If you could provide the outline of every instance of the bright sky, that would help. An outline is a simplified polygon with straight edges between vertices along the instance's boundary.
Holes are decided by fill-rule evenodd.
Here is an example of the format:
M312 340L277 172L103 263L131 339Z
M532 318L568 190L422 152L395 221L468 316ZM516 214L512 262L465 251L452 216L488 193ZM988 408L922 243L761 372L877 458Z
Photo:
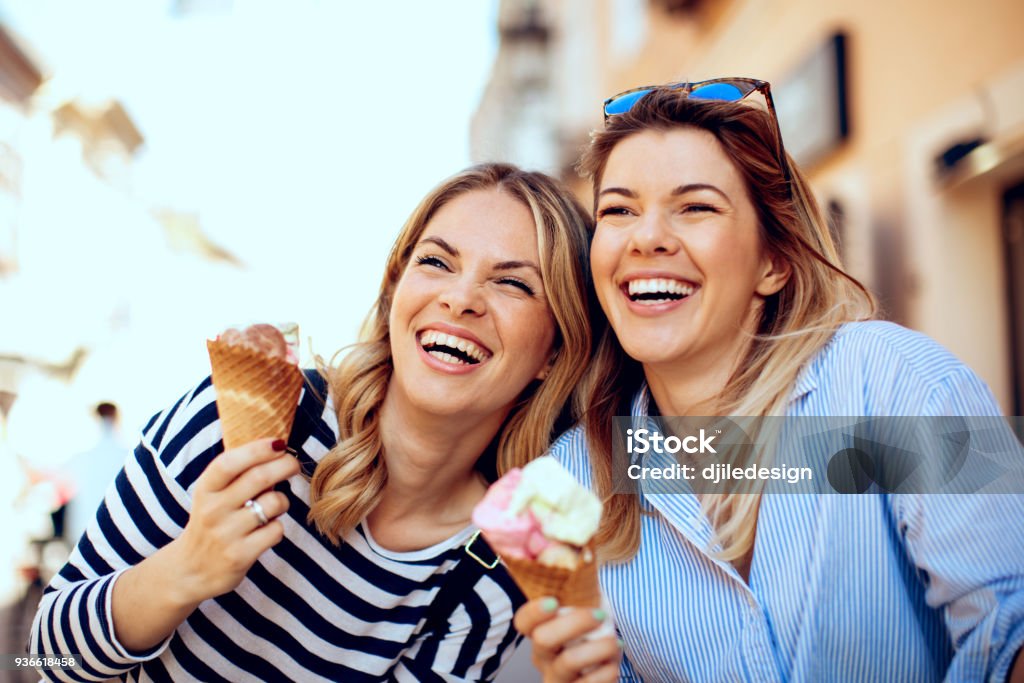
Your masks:
M444 177L469 164L469 120L482 93L496 50L496 2L481 0L351 2L336 0L233 0L233 11L174 14L171 0L0 0L0 20L15 30L53 76L60 91L93 100L120 99L147 140L132 172L139 212L108 221L99 210L25 217L32 232L24 236L24 275L40 318L26 327L43 341L76 336L76 315L87 327L97 282L114 286L117 296L131 302L133 333L109 342L81 379L90 386L76 398L99 401L104 388L124 406L126 429L173 400L207 371L203 339L227 324L296 320L316 352L327 356L351 341L377 290L386 253L406 216L426 191ZM153 205L198 212L206 235L249 265L245 272L225 275L198 262L149 258L147 250L162 250L161 238L142 210ZM47 316L39 301L64 301L68 312Z

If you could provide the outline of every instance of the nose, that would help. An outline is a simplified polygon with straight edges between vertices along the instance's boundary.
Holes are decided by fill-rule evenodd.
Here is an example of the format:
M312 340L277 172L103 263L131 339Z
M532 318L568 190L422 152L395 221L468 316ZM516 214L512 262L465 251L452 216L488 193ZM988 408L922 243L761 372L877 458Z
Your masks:
M448 310L454 317L469 316L479 316L486 312L486 305L481 286L468 273L457 277L453 277L439 295L439 301L442 307Z
M662 254L667 255L675 254L681 247L679 236L673 231L669 222L660 212L650 211L641 216L630 236L630 251L636 255L649 256Z

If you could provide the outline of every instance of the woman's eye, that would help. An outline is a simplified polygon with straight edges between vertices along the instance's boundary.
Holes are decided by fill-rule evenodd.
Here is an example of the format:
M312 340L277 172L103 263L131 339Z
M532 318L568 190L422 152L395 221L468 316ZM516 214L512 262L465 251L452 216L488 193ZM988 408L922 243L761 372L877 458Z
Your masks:
M597 217L599 219L609 216L620 216L629 215L631 212L626 207L618 206L609 206L598 210Z
M697 203L685 205L682 209L684 213L703 213L707 212L714 213L718 211L717 207L710 204L702 204Z
M534 290L530 285L523 281L515 278L506 277L498 280L498 284L505 284L510 285L519 289L532 297L534 294Z
M421 256L416 258L416 263L419 265L423 265L446 270L449 270L447 264L439 258L435 256Z

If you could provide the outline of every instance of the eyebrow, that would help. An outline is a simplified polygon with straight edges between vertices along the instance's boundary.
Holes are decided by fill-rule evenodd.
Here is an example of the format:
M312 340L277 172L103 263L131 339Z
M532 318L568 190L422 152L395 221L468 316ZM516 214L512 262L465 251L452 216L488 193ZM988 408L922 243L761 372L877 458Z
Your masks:
M708 190L716 193L728 202L729 200L728 196L724 192L714 185L703 183L693 183L690 184L678 186L671 191L671 196L678 196L689 192L701 190Z
M728 202L730 200L724 192L714 185L703 183L690 183L692 184L681 185L676 187L670 192L670 196L679 196L694 191L703 190L707 190L715 192ZM617 187L610 187L600 191L598 195L600 197L609 194L618 194L633 199L639 198L637 193L627 188Z
M599 192L598 197L608 194L617 194L625 196L629 198L636 198L637 196L635 192L626 188L613 187L603 189Z
M531 261L526 261L518 260L516 261L506 261L498 263L494 266L495 270L511 270L523 268L528 268L534 270L539 276L541 273L540 269L536 264Z
M432 236L421 239L419 244L429 243L433 243L439 246L443 250L453 257L457 257L461 254L457 249L442 238L433 236Z
M511 260L497 263L494 267L495 270L513 270L523 268L533 269L539 276L541 273L539 266L533 262L528 260ZM456 258L460 256L460 251L442 238L434 236L430 236L422 239L419 244L430 243L435 244L450 255Z

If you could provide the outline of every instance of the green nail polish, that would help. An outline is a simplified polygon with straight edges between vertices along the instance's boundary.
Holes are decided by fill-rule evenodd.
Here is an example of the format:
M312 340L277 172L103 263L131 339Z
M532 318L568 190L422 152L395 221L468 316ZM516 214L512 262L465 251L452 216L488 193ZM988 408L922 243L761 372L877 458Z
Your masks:
M542 611L549 613L553 612L557 610L559 605L557 599L550 597L544 599L541 604Z
M616 641L617 645L619 649L623 649L625 644L623 640L619 637Z
M604 621L608 614L602 609L598 608L593 611L593 618L597 621Z

